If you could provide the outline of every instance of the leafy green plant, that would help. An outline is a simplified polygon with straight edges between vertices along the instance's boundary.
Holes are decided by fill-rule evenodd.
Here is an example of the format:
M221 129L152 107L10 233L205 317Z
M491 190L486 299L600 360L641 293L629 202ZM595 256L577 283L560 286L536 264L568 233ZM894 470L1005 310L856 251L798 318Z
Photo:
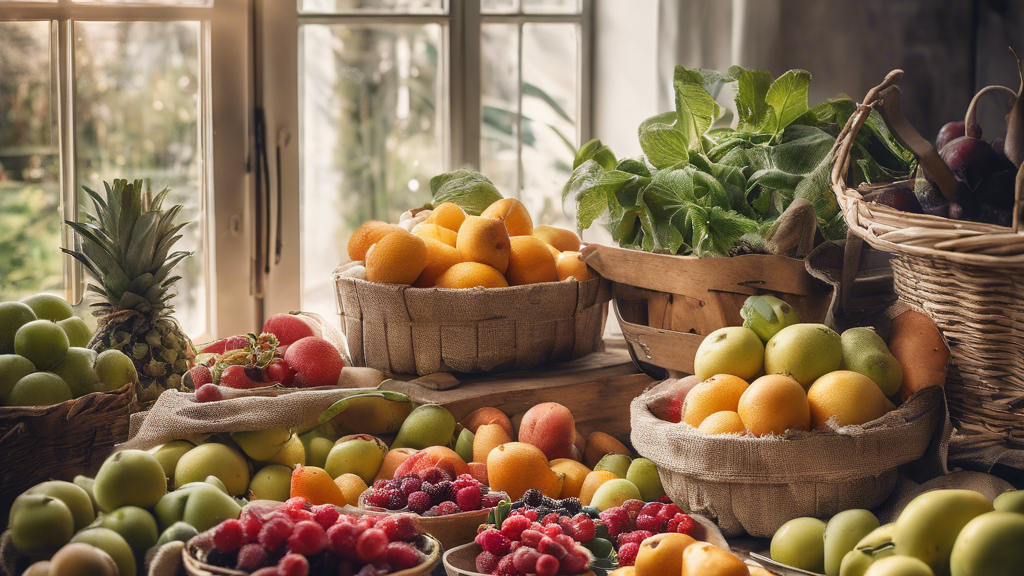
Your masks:
M563 202L571 196L576 203L578 228L587 229L603 216L614 240L624 247L659 253L692 254L701 257L724 256L743 251L763 251L764 239L772 224L795 198L806 198L813 204L823 238L831 241L845 236L845 225L829 181L833 146L840 131L857 107L845 94L809 108L808 91L811 74L802 70L791 70L773 81L769 72L732 67L725 73L677 66L674 74L675 110L650 117L637 128L642 156L617 160L613 152L596 139L586 143L577 151L572 174L563 190ZM853 183L885 181L908 177L914 169L915 157L892 138L878 114L873 111L857 138L853 152ZM734 110L725 109L714 99L726 86L735 89ZM716 126L734 118L734 127Z

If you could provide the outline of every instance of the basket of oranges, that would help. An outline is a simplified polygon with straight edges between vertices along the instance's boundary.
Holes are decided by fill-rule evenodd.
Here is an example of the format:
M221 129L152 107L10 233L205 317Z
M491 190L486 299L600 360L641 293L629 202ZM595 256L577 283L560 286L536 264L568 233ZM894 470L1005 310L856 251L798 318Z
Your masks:
M348 351L354 365L371 367L391 374L428 374L445 371L472 372L526 370L547 363L581 357L600 349L610 293L606 283L580 259L581 242L574 232L548 226L535 226L525 206L514 198L502 198L484 176L464 170L432 179L435 207L406 213L398 225L369 221L358 228L347 243L350 260L333 273Z

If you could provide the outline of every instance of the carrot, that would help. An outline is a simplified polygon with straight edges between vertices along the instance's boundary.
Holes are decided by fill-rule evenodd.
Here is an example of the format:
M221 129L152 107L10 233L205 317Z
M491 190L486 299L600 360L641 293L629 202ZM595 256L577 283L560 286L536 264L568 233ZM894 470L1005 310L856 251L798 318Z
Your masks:
M949 350L938 329L930 318L924 314L913 310L907 310L891 321L888 346L903 368L903 381L898 393L900 400L904 401L917 391L928 386L944 386L950 355Z

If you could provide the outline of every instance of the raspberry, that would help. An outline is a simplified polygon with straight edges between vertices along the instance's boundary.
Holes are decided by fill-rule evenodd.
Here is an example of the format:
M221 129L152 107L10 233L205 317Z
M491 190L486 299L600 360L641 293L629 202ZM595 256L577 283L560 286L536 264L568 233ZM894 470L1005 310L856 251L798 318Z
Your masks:
M645 505L643 501L633 499L625 501L621 506L628 514L630 525L634 525L636 519L639 515L641 510Z
M540 541L537 547L537 550L544 554L549 554L558 558L564 557L567 552L564 547L549 536L543 536Z
M516 569L523 573L531 573L535 572L536 563L541 556L539 552L534 549L525 546L517 549L513 554L513 563Z
M311 510L312 506L309 501L302 497L294 497L290 498L285 502L284 507L289 510Z
M531 523L529 519L521 515L507 517L502 524L501 529L501 533L507 538L512 541L516 541L520 540L523 531L529 529Z
M478 485L474 486L465 487L457 491L455 500L459 508L464 511L475 510L480 509L482 500L482 494ZM455 486L453 483L453 490Z
M572 537L566 534L561 534L551 538L560 545L568 551L575 549L576 543Z
M367 515L359 518L356 523L358 527L362 530L364 530L375 527L378 522L379 516L371 515Z
M604 523L608 530L610 536L614 538L620 534L629 531L631 523L628 512L622 507L608 509L600 513L600 518Z
M412 540L420 531L413 516L408 514L398 514L389 516L380 521L376 527L384 531L391 542Z
M375 490L381 490L388 486L389 481L388 479L378 479L373 483L371 487Z
M380 508L384 508L388 505L389 495L381 489L373 489L365 496L365 502L368 506Z
M387 555L388 539L386 534L383 530L376 528L372 528L363 532L358 538L356 542L356 552L360 561L367 563L371 563L385 560Z
M261 545L269 551L277 551L287 540L292 531L293 526L290 521L282 518L273 518L265 523L262 527L258 535L258 540Z
M482 497L481 508L494 508L505 499L501 496L496 494L489 494Z
M438 504L437 509L437 513L439 516L443 516L455 514L461 512L460 508L455 502L449 501L445 501Z
M514 557L511 555L506 555L499 560L496 568L494 574L500 576L517 576L521 574L514 566Z
M560 507L565 510L568 515L573 516L579 514L582 510L582 503L578 498L570 497L560 501Z
M209 368L203 365L197 365L190 370L189 372L193 382L193 389L197 389L204 385L213 383L213 378L212 373Z
M230 553L239 550L245 542L244 529L242 524L239 520L229 519L216 526L212 531L213 541L215 548L220 551Z
M453 488L457 491L469 487L473 487L480 488L480 483L469 474L461 474L453 482Z
M542 554L538 559L535 565L535 573L539 576L555 576L559 570L559 562L557 558L548 554Z
M562 574L571 575L581 574L586 571L590 563L590 556L584 551L577 547L560 560L560 568L559 570Z
M675 517L676 514L683 513L683 511L680 507L673 503L663 506L657 515L662 521L666 523Z
M429 482L435 485L446 479L451 480L445 477L445 472L436 466L432 466L419 472L419 476L423 482Z
M304 509L287 509L284 511L294 523L305 521L314 521L315 517L313 513Z
M356 548L356 542L362 531L356 524L348 522L340 522L327 530L328 547L330 551L344 558L351 559L357 559Z
M692 532L695 526L694 520L688 515L684 513L678 513L668 523L666 531L688 535Z
M645 530L654 533L661 533L664 527L664 522L659 518L655 516L640 515L636 520L635 526L637 530Z
M407 502L407 505L410 510L418 514L421 514L429 509L432 505L432 499L426 492L418 491L409 495Z
M584 543L593 540L596 535L596 526L593 520L588 515L580 513L571 519L571 529L569 533L576 541Z
M626 544L632 543L639 545L646 539L654 535L650 532L642 530L638 530L619 535L617 542L620 547Z
M619 548L618 553L619 566L633 566L635 563L636 557L639 551L640 545L632 542L623 545Z
M493 574L497 566L499 559L495 554L486 551L482 551L476 558L476 567L477 571L483 574Z
M408 543L404 542L392 542L388 545L386 555L387 563L391 566L392 570L403 570L417 566L421 561L422 557L419 551L415 547Z
M511 545L510 539L506 537L498 530L492 528L480 533L476 536L475 541L484 551L489 552L497 556L501 556L509 552Z
M403 496L407 497L411 494L420 490L423 482L418 476L410 475L401 480L400 490Z
M556 513L550 513L545 515L541 521L541 524L546 526L552 524L556 524L559 520L560 516Z
M265 549L259 544L252 543L242 546L238 553L235 569L247 572L252 572L264 566L267 562L269 557Z
M240 519L248 542L255 542L264 523L263 519L253 513L246 511L241 514Z
M537 521L537 520L539 516L538 512L535 510L527 510L524 512L524 516L528 518L532 522Z
M529 507L537 507L541 506L544 496L539 489L529 489L523 494L522 500L525 505Z
M389 493L388 499L385 507L390 510L400 510L406 507L407 499L400 490L394 490Z
M220 386L213 384L205 384L196 389L196 401L202 403L219 401L223 399L223 393Z
M563 534L563 531L560 525L556 523L552 523L544 526L544 529L541 531L547 536L553 538Z
M638 516L648 515L649 516L657 516L661 510L665 505L657 502L652 502L645 505L639 512Z
M280 576L308 576L309 572L309 562L305 557L299 554L287 554L278 562L277 569Z
M668 504L672 503L672 501L670 497L666 494L661 496L656 500L664 504Z
M328 542L326 534L322 526L316 522L310 521L303 521L296 524L292 533L287 542L287 548L288 552L307 556L311 556L319 553L327 547Z
M520 541L525 545L534 548L538 547L541 540L546 535L536 530L528 529L521 532Z
M325 530L326 530L336 523L340 515L336 507L331 504L315 505L312 510L316 522Z

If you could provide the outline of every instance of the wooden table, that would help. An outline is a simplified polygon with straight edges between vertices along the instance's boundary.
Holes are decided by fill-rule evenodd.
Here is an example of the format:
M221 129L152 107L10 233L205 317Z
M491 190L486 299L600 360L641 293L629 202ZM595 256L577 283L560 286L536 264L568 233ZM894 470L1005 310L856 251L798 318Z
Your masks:
M634 367L622 341L609 341L606 350L575 360L521 372L494 374L439 374L413 379L409 377L385 382L384 388L408 394L415 403L435 403L444 405L458 421L477 408L488 406L498 408L510 416L517 427L524 413L534 405L544 402L558 402L569 408L573 414L579 432L585 437L594 431L604 431L628 443L630 428L629 403L655 381Z

